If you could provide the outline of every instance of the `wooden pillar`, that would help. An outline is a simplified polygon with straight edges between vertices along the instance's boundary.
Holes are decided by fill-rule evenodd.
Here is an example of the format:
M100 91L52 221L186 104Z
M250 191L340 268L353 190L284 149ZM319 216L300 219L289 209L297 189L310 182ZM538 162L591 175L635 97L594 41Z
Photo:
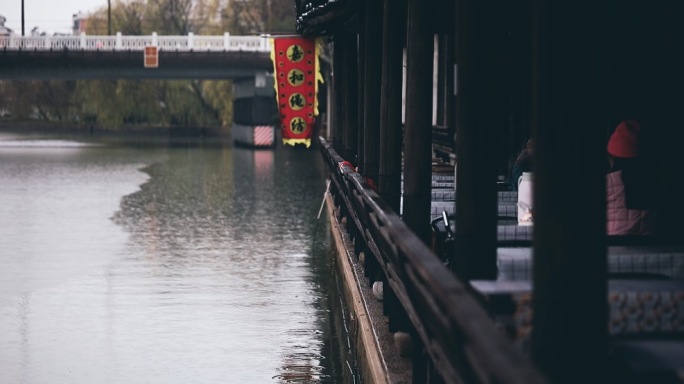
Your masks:
M663 159L665 164L662 177L664 181L666 211L667 215L664 221L668 228L665 233L669 241L683 244L684 240L681 235L684 231L684 221L680 218L684 217L684 201L681 194L684 189L684 179L681 174L684 167L684 158L681 154L681 145L684 141L684 129L682 129L682 105L684 105L684 95L681 91L684 86L684 75L682 71L684 63L680 48L684 45L684 26L679 19L684 12L684 2L667 2L663 9L660 20L662 24L659 37L661 53L663 60L654 64L661 67L656 68L662 73L663 84L667 84L665 92L659 90L665 100L662 113L664 130L666 136L663 151Z
M344 50L344 40L342 34L335 34L333 42L333 57L332 80L332 86L329 88L333 107L328 110L329 116L329 120L333 123L328 127L330 134L332 147L340 154L344 153L343 141L344 113L343 105L344 81L344 64L343 60Z
M441 126L446 126L447 92L446 75L447 77L447 40L444 35L439 35L437 43L437 55L438 59L437 64L437 81L436 88L437 86L436 111L436 125Z
M502 63L504 30L501 26L502 14L495 11L505 0L484 3L478 0L460 0L457 7L458 63L457 172L456 189L456 240L452 266L455 272L465 279L496 279L496 235L497 205L496 188L497 174L496 169L497 139L505 130L505 118L500 114L508 90L504 74L506 69Z
M509 98L509 131L505 137L506 143L506 157L501 159L503 167L500 172L508 178L513 164L517 156L532 135L530 116L531 112L531 96L530 91L531 77L531 49L530 45L531 27L531 0L523 0L509 3L505 13L510 15L509 23L510 27L509 40L510 47L507 54L510 62L510 70L508 74L511 87Z
M357 35L356 56L357 60L356 64L358 73L357 82L357 93L353 96L357 102L358 108L357 120L356 125L358 141L357 163L360 174L365 174L364 165L364 156L365 140L364 123L365 113L364 109L365 103L364 93L365 87L364 83L365 79L365 53L366 39L365 28L361 27L361 32ZM362 15L362 25L365 23L365 15Z
M446 89L446 101L447 109L445 113L447 130L449 136L453 141L452 148L455 154L456 150L455 136L456 136L457 107L456 76L456 36L455 32L453 34L446 37L447 43L448 41L446 56L447 54Z
M453 140L452 147L453 151L456 152L456 145L455 141L457 113L456 78L456 36L455 25L452 25L453 29L446 35L444 37L446 45L445 59L446 63L445 73L446 89L446 100L445 123L449 137Z
M383 67L382 71L380 129L379 187L380 195L396 213L400 212L401 191L402 151L402 111L403 49L405 44L406 6L406 0L384 0L383 33Z
M364 80L364 146L363 165L364 175L378 184L379 166L380 126L380 92L382 76L382 60L383 24L377 21L383 18L383 0L365 0L365 11Z
M340 113L344 114L344 141L345 145L344 156L346 160L351 161L356 167L358 159L358 131L357 127L358 105L358 92L357 49L357 39L356 34L346 33L341 36L344 41L343 47L342 58L344 69L343 103L343 107Z
M455 58L456 46L455 40L456 34L456 0L437 0L437 5L440 11L440 19L437 25L440 48L439 52L440 78L439 83L443 109L440 113L438 109L438 124L446 126L448 137L453 140L455 138L456 122L456 109L455 72L456 56ZM455 154L455 140L450 146Z
M641 122L644 155L657 164L654 174L663 185L663 197L659 205L664 208L658 213L658 233L667 243L684 242L681 235L684 225L681 219L684 214L684 202L681 198L684 181L682 177L684 158L680 155L684 134L681 124L681 111L684 100L681 90L684 85L682 70L682 56L676 47L681 47L684 42L684 27L677 20L684 11L684 2L661 2L649 3L647 7L641 2L621 4L615 12L611 12L611 22L609 32L611 59L610 73L611 77L610 101L612 109L611 132L622 119L635 119ZM628 30L623 25L633 25Z
M333 139L332 125L333 119L333 89L334 83L332 75L332 63L327 64L327 71L322 75L326 84L320 92L325 98L323 103L320 103L325 106L325 110L321 117L321 125L325 126L325 140L332 143ZM337 134L337 135L339 139L339 134Z
M430 12L438 11L433 7L427 6L423 0L408 0L408 17L406 85L406 117L404 161L404 195L403 218L407 225L425 244L429 245L431 237L430 220L432 140L432 94L433 38L430 26Z
M605 42L606 8L605 1L592 2L590 6L582 4L562 4L552 0L534 0L533 5L533 136L535 140L534 165L534 214L533 311L531 354L536 363L556 383L605 382L604 371L606 367L608 334L607 281L605 178L606 164L607 88L608 74Z

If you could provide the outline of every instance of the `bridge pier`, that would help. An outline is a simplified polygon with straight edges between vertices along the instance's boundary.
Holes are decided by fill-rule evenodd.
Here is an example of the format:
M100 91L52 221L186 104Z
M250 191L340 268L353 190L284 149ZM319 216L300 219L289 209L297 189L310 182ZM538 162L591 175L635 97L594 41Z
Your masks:
M233 83L233 124L231 128L233 139L236 145L258 148L270 148L275 146L278 135L278 111L274 91L274 83L273 76L264 72L256 72L254 77L235 79Z

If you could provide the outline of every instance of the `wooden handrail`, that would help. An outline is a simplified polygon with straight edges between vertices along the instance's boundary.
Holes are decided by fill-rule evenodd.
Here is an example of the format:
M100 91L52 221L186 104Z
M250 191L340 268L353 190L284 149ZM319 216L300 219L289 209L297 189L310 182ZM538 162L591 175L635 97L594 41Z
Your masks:
M330 176L335 187L331 189L336 201L347 215L347 222L356 237L356 243L373 244L369 248L385 276L387 282L410 321L434 368L444 382L519 383L547 383L546 379L530 361L519 351L496 329L492 320L466 286L451 273L432 252L403 222L365 182L362 176L349 167L331 146L321 137L321 151L330 171Z

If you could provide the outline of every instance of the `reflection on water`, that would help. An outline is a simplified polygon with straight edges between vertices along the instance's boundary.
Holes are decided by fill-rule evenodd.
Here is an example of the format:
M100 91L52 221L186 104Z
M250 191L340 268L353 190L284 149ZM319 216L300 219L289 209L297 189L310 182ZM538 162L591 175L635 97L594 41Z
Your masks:
M330 270L325 256L329 243L326 219L315 220L325 187L322 161L316 150L297 151L286 148L264 151L201 145L132 148L124 147L57 144L0 145L0 383L212 383L335 382L330 352L327 289Z

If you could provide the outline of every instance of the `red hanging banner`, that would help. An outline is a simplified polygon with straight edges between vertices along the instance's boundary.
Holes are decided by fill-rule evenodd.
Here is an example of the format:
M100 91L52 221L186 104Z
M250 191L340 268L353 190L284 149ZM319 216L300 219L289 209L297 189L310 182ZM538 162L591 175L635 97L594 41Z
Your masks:
M304 144L309 148L315 119L318 114L318 104L317 97L318 81L322 81L322 77L319 72L318 51L319 45L317 40L300 37L276 37L271 40L272 48L271 57L274 67L276 97L281 118L281 130L283 143L291 145Z

